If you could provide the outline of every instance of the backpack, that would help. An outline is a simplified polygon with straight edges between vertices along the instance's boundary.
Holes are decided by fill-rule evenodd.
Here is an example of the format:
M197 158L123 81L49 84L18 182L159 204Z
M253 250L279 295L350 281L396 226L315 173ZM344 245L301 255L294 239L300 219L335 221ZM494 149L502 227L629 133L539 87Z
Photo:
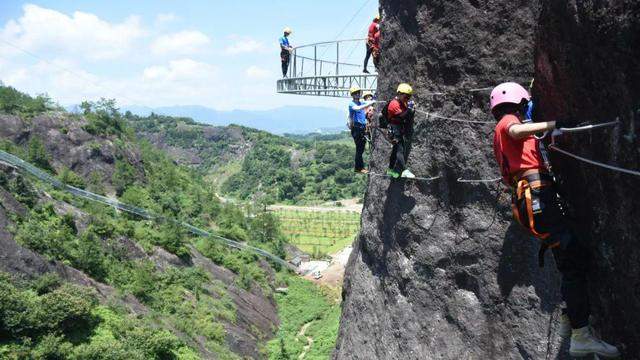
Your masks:
M388 109L390 102L390 101L386 103L385 104L379 115L378 120L378 124L379 128L383 128L384 129L388 128L389 122L388 113Z

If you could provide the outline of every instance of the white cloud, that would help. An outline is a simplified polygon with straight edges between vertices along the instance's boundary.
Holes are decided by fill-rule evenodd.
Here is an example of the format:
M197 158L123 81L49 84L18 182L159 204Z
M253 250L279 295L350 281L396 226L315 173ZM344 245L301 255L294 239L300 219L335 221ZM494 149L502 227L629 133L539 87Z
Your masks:
M234 55L250 53L254 53L265 52L266 48L265 44L254 39L248 37L244 37L232 36L231 38L235 41L234 43L225 48L225 53L229 55Z
M263 79L268 78L272 76L272 73L269 71L260 67L254 65L252 66L251 66L245 70L245 74L248 78L253 79Z
M178 18L175 14L171 13L162 13L157 15L155 20L156 24L162 25L176 21Z
M218 68L213 65L188 59L170 61L168 66L152 66L143 70L143 77L145 81L180 81L191 80L208 81L216 77L218 73Z
M169 54L173 55L180 54L192 54L200 52L204 50L206 46L210 44L211 40L204 34L198 31L182 31L177 33L161 36L154 41L151 46L152 51L156 54Z
M57 11L44 8L32 4L23 6L23 16L16 20L10 20L0 31L0 38L28 51L36 52L45 51L81 57L92 60L102 60L121 58L132 49L136 41L146 35L138 17L130 16L122 22L113 24L105 21L92 14L77 11L70 16Z

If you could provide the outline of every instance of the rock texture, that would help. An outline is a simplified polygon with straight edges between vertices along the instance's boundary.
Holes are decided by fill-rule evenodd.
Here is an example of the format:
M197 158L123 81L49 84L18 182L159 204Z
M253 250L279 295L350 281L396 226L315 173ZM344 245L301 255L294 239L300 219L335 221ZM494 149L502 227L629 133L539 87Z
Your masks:
M391 181L385 178L371 177L365 201L361 233L347 268L340 333L335 354L335 359L558 359L563 344L557 334L559 295L559 279L551 258L547 256L547 268L540 270L537 265L537 242L512 223L506 195L500 196L498 185L458 183L457 179L490 179L499 176L491 149L493 125L473 124L437 120L418 113L409 165L418 176L443 175L438 181ZM538 1L416 0L381 0L383 14L382 37L383 56L378 90L383 99L390 99L400 81L413 83L419 109L450 117L477 120L493 120L487 113L488 92L467 91L511 80L528 83L533 75L535 26L540 9ZM375 140L372 168L375 173L385 172L391 147L378 135ZM448 96L431 96L431 92L447 92Z
M369 182L362 222L363 228L348 266L343 296L345 301L335 359L567 359L567 344L558 337L559 276L549 255L544 270L536 268L537 243L511 221L506 194L499 199L494 185L459 183L455 179L490 179L498 175L491 153L492 125L449 122L418 115L409 166L420 176L443 175L438 181L392 181L374 176ZM389 100L397 83L406 81L415 85L420 109L460 119L488 120L488 93L467 90L488 87L509 79L526 84L535 74L539 121L569 117L581 121L602 122L620 117L622 124L618 129L562 137L561 147L586 157L632 169L640 169L640 154L638 145L640 74L640 4L636 1L574 1L381 0L383 58L379 84L381 97ZM553 162L583 235L594 253L591 290L595 326L607 340L619 346L626 358L637 359L640 353L638 314L640 298L640 255L634 243L640 230L638 178L593 167L554 153ZM384 172L390 148L379 135L375 140L372 168L377 173ZM448 96L431 96L430 92L447 92Z
M540 104L542 120L566 117L576 118L575 124L583 121L598 122L611 121L619 117L622 123L619 128L563 137L559 143L562 148L585 157L631 169L640 169L640 16L640 2L631 0L613 1L564 1L544 0L536 49L536 96ZM637 245L640 223L639 190L640 178L622 174L580 163L555 153L553 160L577 219L593 251L592 300L597 326L605 337L620 346L626 359L640 359L640 324L638 320L640 305L640 251Z

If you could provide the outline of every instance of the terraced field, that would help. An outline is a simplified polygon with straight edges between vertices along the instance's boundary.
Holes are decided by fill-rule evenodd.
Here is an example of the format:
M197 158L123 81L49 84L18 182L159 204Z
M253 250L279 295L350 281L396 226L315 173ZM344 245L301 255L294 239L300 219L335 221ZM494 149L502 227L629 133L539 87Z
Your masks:
M358 212L346 211L323 211L277 210L274 212L281 221L283 233L288 237L289 242L296 245L302 250L310 254L315 258L320 258L326 255L338 252L352 243L360 228L360 215Z

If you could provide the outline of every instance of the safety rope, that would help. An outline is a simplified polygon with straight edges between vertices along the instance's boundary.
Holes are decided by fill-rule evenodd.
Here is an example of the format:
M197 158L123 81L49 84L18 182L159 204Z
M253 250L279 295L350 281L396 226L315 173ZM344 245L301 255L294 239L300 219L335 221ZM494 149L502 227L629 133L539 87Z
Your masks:
M617 126L621 123L618 119L614 121L608 122L589 125L582 126L571 128L560 128L560 131L568 133L577 132L579 132L591 130L599 128Z
M28 173L58 189L62 190L74 196L109 206L125 212L137 215L148 220L161 220L173 222L185 228L191 233L195 235L216 239L222 241L226 246L241 250L250 250L262 256L270 259L290 269L296 271L294 267L286 261L262 249L234 241L198 228L185 222L155 214L145 209L120 202L116 200L65 184L51 175L16 156L0 150L0 162L4 162Z
M457 182L462 183L495 183L501 181L502 179L500 176L499 178L489 179L467 179L459 178L458 177Z
M428 96L445 96L467 92L473 93L476 92L480 92L489 91L493 89L495 87L486 87L484 88L460 89L456 90L458 91L444 92L433 92L421 93L421 95Z
M437 180L442 178L442 175L437 175L439 176L429 177L430 178L421 177L407 178L403 177L397 178L397 179L410 180L423 181L428 182ZM372 177L380 177L385 178L396 179L388 175L387 174L369 173L368 175Z
M427 116L427 118L432 118L449 121L466 123L483 124L496 124L496 122L494 121L489 121L471 120L454 118L442 116L435 113L425 111L417 109L415 110L417 113L421 113Z
M640 171L631 170L611 165L606 164L589 159L582 157L567 151L560 148L557 145L553 144L548 146L553 150L580 161L596 166L608 169L614 171L628 174L636 176L640 176Z

